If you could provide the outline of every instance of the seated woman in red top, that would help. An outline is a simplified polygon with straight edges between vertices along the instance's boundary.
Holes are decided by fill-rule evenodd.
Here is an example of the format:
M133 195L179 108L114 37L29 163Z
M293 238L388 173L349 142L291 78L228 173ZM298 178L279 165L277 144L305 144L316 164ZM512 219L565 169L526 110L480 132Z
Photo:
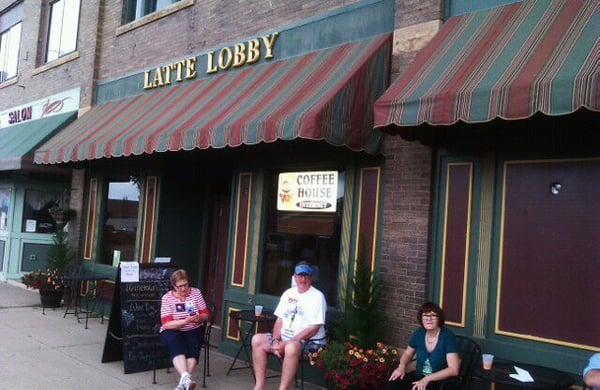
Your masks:
M189 287L188 273L184 270L180 269L173 272L170 280L173 290L168 292L162 297L161 310L161 324L160 333L161 341L168 346L174 367L181 376L179 383L174 390L191 390L195 388L196 384L191 375L198 362L200 349L203 341L203 332L201 328L202 324L208 319L210 314L202 294L198 289Z

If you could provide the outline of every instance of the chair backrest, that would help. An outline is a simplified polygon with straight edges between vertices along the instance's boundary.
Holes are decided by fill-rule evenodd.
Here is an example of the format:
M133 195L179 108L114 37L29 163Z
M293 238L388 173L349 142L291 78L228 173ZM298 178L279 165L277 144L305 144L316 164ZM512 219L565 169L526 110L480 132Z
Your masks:
M459 377L461 388L468 388L474 366L481 356L481 349L479 345L470 338L462 336L456 336L457 341L457 345L461 359L461 364L459 373Z
M212 326L214 324L216 315L216 308L215 304L211 303L207 304L210 314L209 318L205 324L204 339L204 345L208 346L210 345L210 341Z

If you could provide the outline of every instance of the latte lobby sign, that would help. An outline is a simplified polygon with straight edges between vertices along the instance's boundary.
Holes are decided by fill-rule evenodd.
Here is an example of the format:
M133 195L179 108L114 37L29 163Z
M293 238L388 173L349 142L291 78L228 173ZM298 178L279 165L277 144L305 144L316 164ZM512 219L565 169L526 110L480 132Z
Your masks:
M277 211L286 211L335 212L337 203L338 171L312 171L310 172L288 172L279 174L278 180L277 203Z
M211 51L206 54L206 74L212 74L232 68L236 68L256 63L262 58L266 60L273 59L274 47L280 33L276 32L271 34L249 40L245 42L236 44L231 47L225 47L218 51ZM168 85L186 80L196 79L198 72L198 57L191 57L184 60L149 70L144 73L144 89L151 89Z

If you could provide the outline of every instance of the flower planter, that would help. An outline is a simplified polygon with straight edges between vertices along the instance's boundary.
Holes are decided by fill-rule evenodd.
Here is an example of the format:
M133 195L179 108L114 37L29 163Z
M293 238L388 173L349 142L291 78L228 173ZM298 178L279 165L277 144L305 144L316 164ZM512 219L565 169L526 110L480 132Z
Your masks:
M51 307L53 308L60 307L64 291L65 290L58 290L40 289L40 295L41 303L43 307Z

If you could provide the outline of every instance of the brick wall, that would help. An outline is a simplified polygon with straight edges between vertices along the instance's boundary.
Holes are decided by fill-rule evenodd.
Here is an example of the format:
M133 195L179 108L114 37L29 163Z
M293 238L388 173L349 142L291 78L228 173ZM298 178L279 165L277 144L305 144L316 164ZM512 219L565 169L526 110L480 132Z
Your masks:
M389 317L385 327L389 329L387 341L399 346L405 346L410 335L417 326L416 315L419 307L426 299L427 266L429 242L431 183L431 168L432 154L431 149L416 142L407 142L396 136L387 136L382 152L385 156L383 230L382 243L380 249L380 269L385 287L384 308Z
M44 64L44 45L47 26L44 22L45 8L40 5L40 0L24 0L24 5L19 57L17 82L10 81L0 84L0 111L22 104L40 99L72 88L81 87L81 100L80 105L84 107L90 105L93 91L93 76L95 57L98 14L100 0L85 0L81 7L77 49L79 57L36 74L36 70ZM0 0L0 12L16 2L13 0ZM53 63L61 63L60 58ZM47 4L46 0L41 4Z
M117 28L121 26L122 0L106 0L104 23L101 28L101 60L99 66L98 79L102 82L114 79L194 54L198 54L223 45L286 26L293 25L299 21L350 5L359 1L327 0L297 0L275 1L270 0L250 1L196 1L194 5L120 35L116 35ZM402 27L439 18L440 1L397 0L396 27Z
M83 238L83 231L85 228L86 216L84 212L85 197L85 169L73 169L72 172L71 181L70 208L75 210L76 214L69 224L69 244L76 253L77 258L82 258Z
M388 316L386 327L387 342L402 347L407 345L409 337L418 325L416 318L419 307L426 300L431 216L432 178L432 149L417 142L408 142L397 136L387 135L381 152L385 155L383 198L384 205L383 216L383 228L380 252L380 274L385 284L384 309ZM442 1L397 0L396 26L392 64L392 82L402 76L421 49L435 33L442 14Z

